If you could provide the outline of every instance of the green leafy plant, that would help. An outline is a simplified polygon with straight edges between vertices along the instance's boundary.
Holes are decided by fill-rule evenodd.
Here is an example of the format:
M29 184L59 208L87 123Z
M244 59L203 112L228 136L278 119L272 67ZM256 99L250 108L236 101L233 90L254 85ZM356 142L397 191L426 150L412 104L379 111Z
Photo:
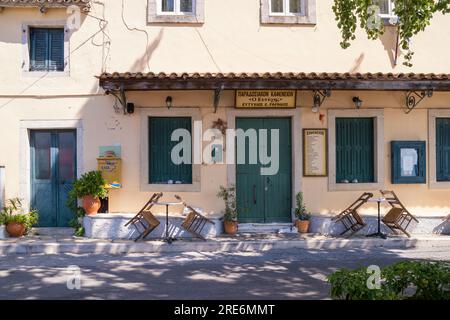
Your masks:
M296 204L297 206L295 210L295 214L298 220L303 221L309 221L311 218L311 214L307 212L303 196L303 192L298 192L296 195Z
M21 201L19 198L13 198L8 200L6 206L1 210L0 215L0 220L5 224L13 223L14 222L22 224L25 226L26 234L30 231L32 227L38 223L38 219L39 217L37 209L32 209L28 212L25 212Z
M100 171L91 171L82 175L80 179L75 180L73 185L73 189L69 192L72 198L81 198L85 196L91 196L95 198L106 198L108 194L108 190L105 188L106 182L102 176Z
M410 43L413 36L426 29L435 13L440 13L445 14L450 12L450 0L393 0L394 4L393 11L396 17L395 26L397 29L399 40L399 47L405 51L404 58L404 65L411 67L411 63L414 52L412 52ZM345 49L350 46L350 42L356 38L356 29L359 21L359 25L366 33L369 39L376 39L385 32L385 24L379 16L379 0L334 0L333 9L338 28L341 30L342 38L341 47Z
M402 261L381 269L381 280L379 289L370 289L367 285L367 281L370 275L365 267L354 270L342 269L328 276L328 281L331 285L330 295L333 299L358 300L402 300L406 299L429 300L446 300L450 299L450 264L446 262Z
M225 204L224 220L227 221L237 221L237 217L236 196L236 189L234 185L230 186L232 187L226 188L220 185L220 189L218 193L217 192L217 197L223 199Z
M73 189L69 193L68 198L66 204L68 208L72 210L75 216L68 224L74 229L74 234L77 236L83 236L85 232L82 222L85 212L83 208L78 206L77 200L85 196L92 196L95 198L106 198L108 195L108 190L105 188L106 182L102 176L100 171L91 171L84 174L78 179L74 182Z

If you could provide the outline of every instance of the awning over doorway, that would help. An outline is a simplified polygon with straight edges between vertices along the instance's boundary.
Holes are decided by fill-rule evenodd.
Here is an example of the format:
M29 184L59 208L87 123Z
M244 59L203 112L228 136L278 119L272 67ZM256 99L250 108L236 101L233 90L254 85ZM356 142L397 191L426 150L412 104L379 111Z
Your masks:
M115 73L105 73L99 76L100 86L108 92L115 91L138 91L161 90L227 90L250 89L284 89L307 90L362 90L385 91L417 91L421 90L450 91L450 74L401 73L397 74L388 73L267 73L146 73Z

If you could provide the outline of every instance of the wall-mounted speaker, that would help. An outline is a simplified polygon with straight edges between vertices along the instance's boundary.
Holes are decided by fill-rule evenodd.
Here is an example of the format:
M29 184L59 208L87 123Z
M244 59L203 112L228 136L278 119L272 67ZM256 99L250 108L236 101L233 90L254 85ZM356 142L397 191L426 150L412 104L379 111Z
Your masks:
M133 114L135 110L135 106L134 103L127 103L126 108L126 112L129 114Z

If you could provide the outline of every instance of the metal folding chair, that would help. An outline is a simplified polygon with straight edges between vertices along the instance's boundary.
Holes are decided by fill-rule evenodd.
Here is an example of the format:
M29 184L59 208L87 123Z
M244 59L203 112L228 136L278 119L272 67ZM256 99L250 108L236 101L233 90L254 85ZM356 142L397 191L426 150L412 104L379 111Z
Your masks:
M151 197L141 210L129 221L124 225L127 226L132 224L140 235L133 241L137 241L146 237L157 227L159 226L160 222L152 213L150 210L158 200L162 197L163 193L154 193Z
M206 240L202 233L204 228L207 223L216 224L213 221L205 217L192 207L188 205L182 200L180 196L176 195L175 196L176 199L181 202L188 211L187 217L185 219L182 224L183 229L184 229L196 237L201 239Z
M409 237L411 236L407 231L408 227L413 220L419 223L419 222L404 206L398 198L394 191L384 190L380 190L382 195L389 203L392 207L388 213L383 217L382 222L387 226L393 231L396 232L398 229Z
M373 193L363 193L358 199L347 208L336 216L332 218L333 221L342 223L344 227L344 231L339 235L343 235L351 230L350 237L357 232L366 226L366 224L362 218L359 214L357 210L371 198L373 197Z

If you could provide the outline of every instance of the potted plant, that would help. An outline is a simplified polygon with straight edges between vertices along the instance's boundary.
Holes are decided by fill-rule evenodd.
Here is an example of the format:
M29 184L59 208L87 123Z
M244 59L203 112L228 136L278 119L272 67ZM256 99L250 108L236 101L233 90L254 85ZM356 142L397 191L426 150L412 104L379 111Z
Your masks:
M80 179L77 179L74 183L73 188L70 192L69 197L71 199L82 199L82 206L88 216L91 216L97 214L100 208L101 204L100 198L106 198L108 194L108 191L105 186L106 182L102 176L100 171L91 171L82 175Z
M3 216L4 222L6 225L6 230L10 237L20 237L28 233L31 229L38 221L38 214L37 210L33 209L28 212L24 212L22 205L21 200L17 198L7 200L7 205L2 210L1 216Z
M308 213L305 206L303 198L303 194L304 193L300 192L296 194L296 201L297 207L295 210L295 214L297 219L296 224L299 233L307 233L309 229L311 214Z
M236 234L238 229L237 212L236 203L235 186L233 185L228 188L221 186L217 196L218 197L224 200L225 206L225 210L223 218L224 222L224 227L225 233L232 235Z

